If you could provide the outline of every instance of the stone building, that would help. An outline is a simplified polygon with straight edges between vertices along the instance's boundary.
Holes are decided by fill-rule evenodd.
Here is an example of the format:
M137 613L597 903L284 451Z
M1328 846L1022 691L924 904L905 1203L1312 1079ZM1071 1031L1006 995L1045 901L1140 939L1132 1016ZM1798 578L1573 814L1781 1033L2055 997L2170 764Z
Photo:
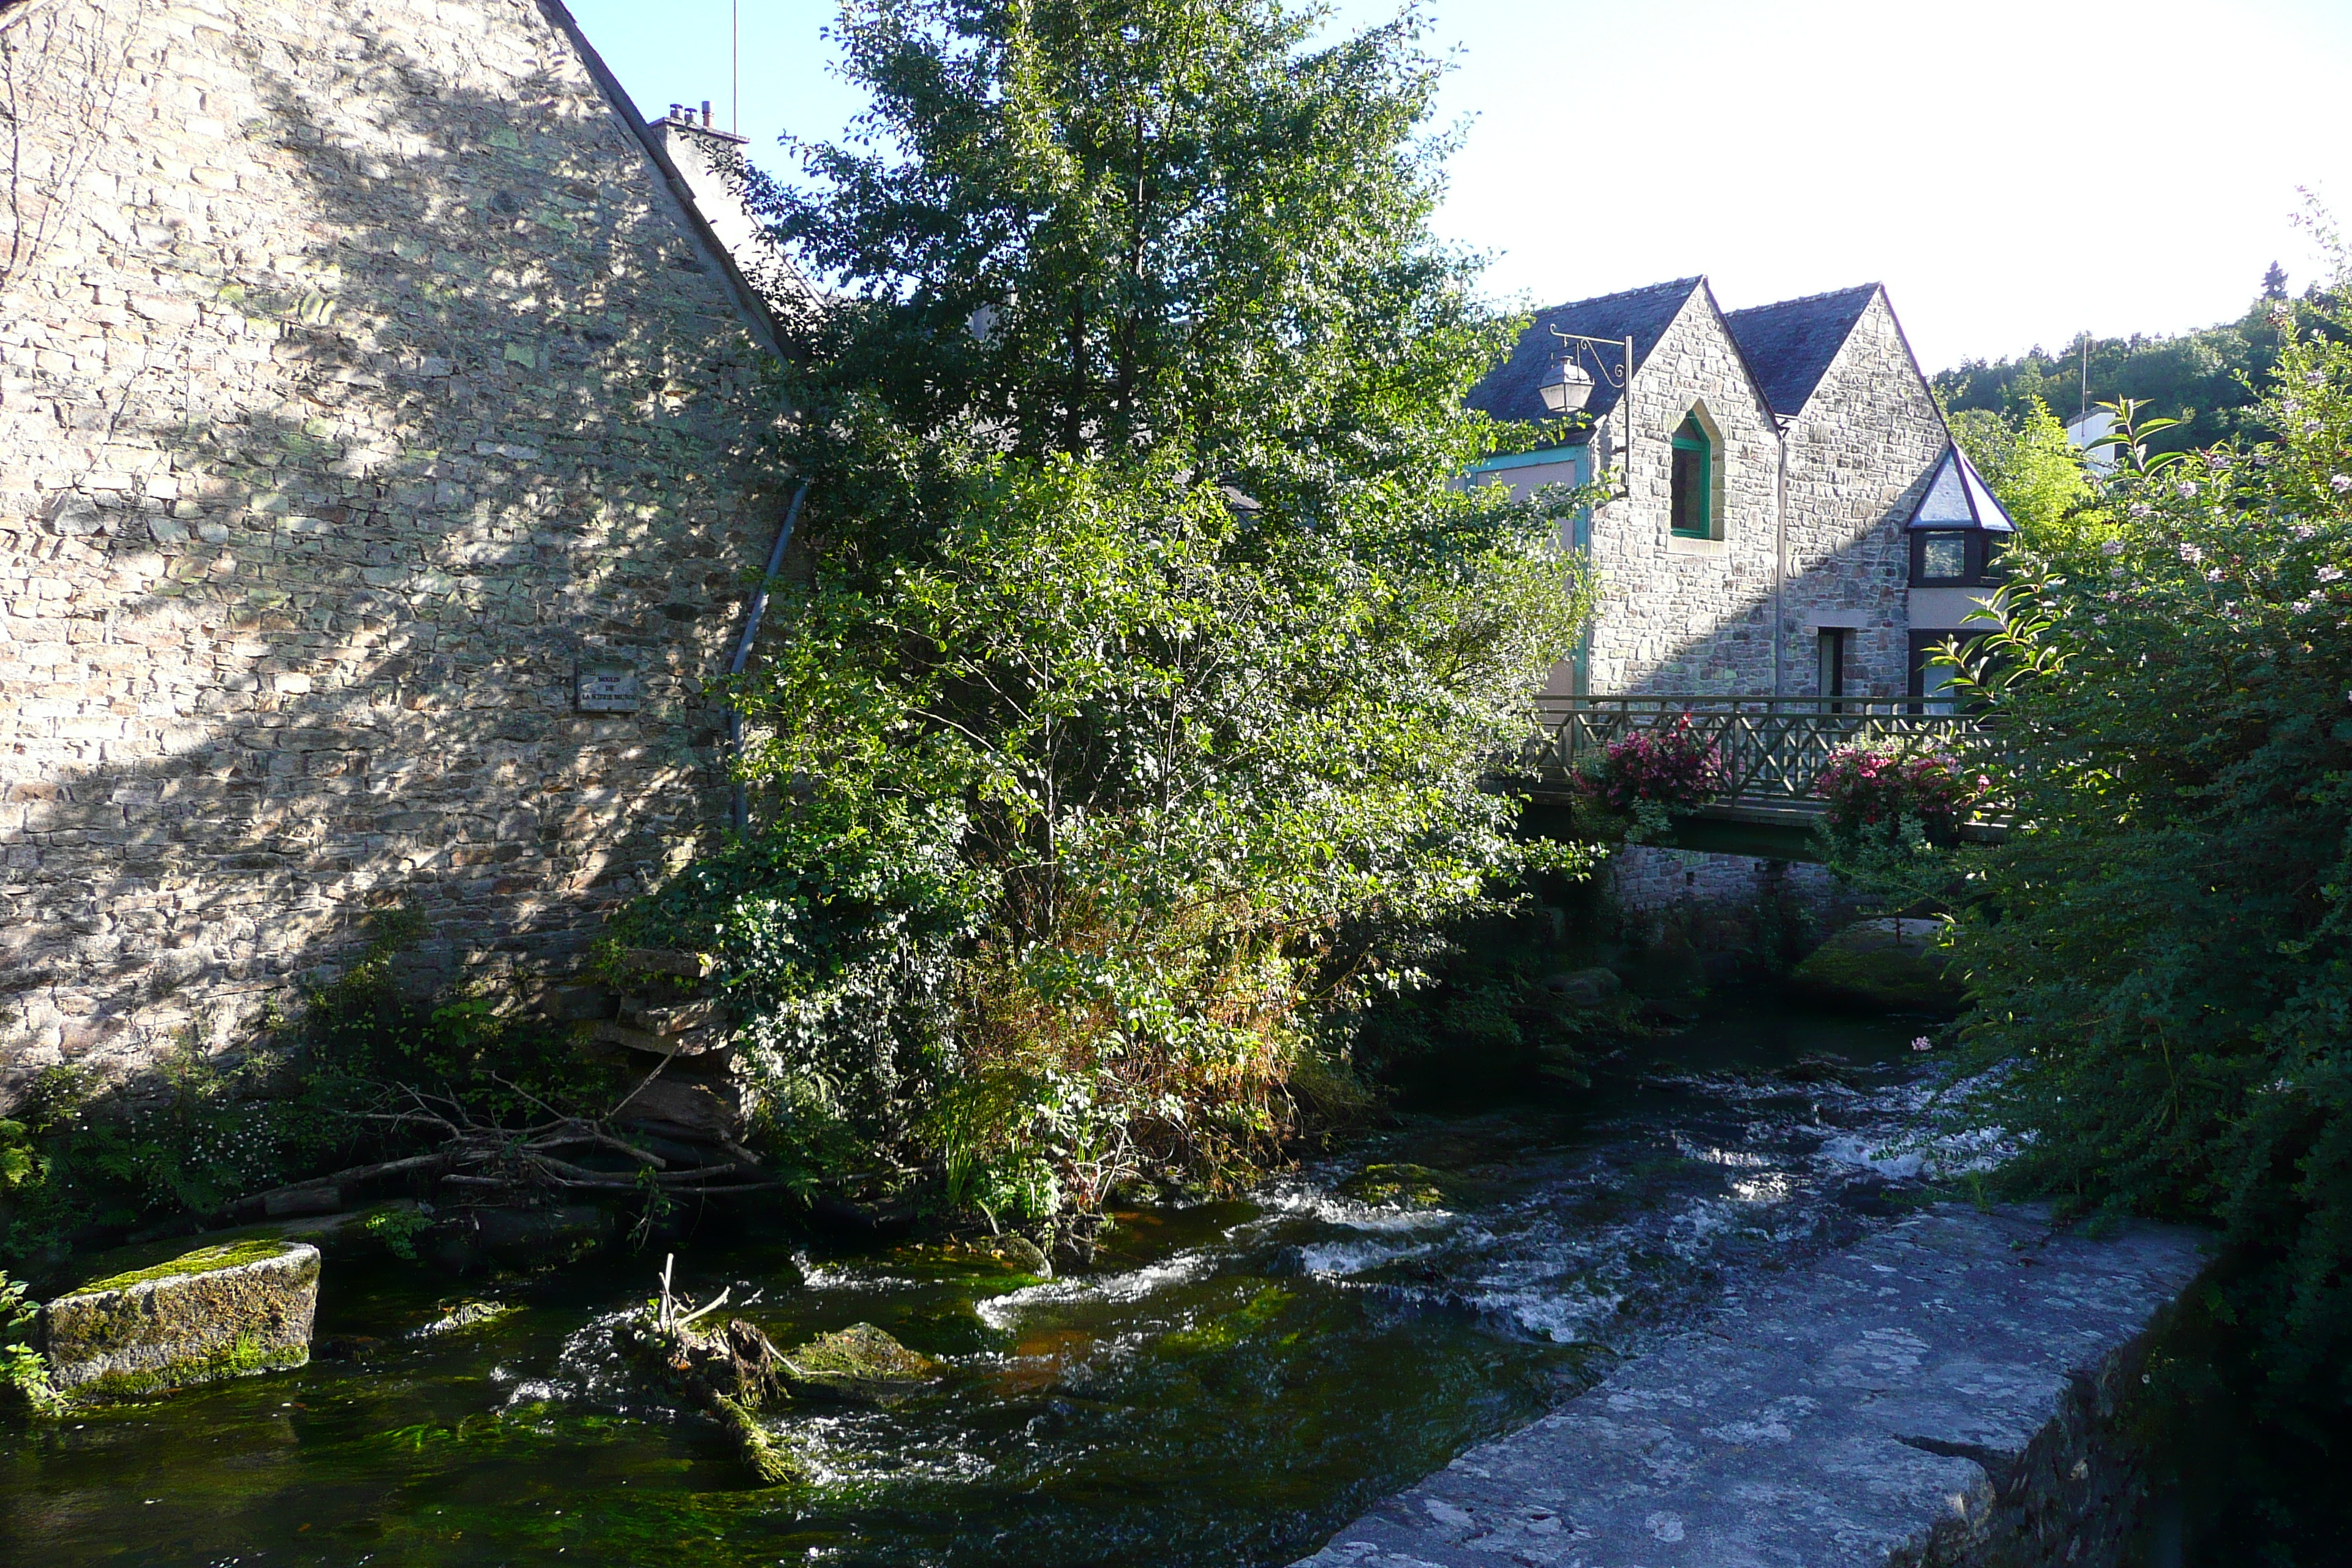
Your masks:
M1481 477L1522 489L1613 475L1617 494L1573 525L1602 581L1603 601L1584 650L1554 673L1555 692L1918 696L1927 648L1959 626L1988 579L1989 539L2010 525L1949 436L1882 287L1874 284L1726 313L1703 278L1690 278L1544 310L1471 400L1499 419L1547 419L1540 386L1580 350L1556 331L1602 341L1581 346L1580 369L1593 381L1583 420L1570 422L1553 446L1482 464ZM1621 348L1631 340L1630 385Z
M788 482L763 456L776 310L713 229L710 182L681 155L727 150L687 121L646 127L555 0L20 0L0 7L0 78L12 147L0 231L0 1101L48 1063L135 1064L176 1039L227 1040L303 973L349 956L372 910L413 903L428 925L418 976L560 977L611 907L723 816L722 711L705 691L741 637L750 587L780 533Z
M1541 388L1566 359L1592 382L1583 420L1559 421L1552 445L1482 464L1481 478L1521 489L1612 477L1616 494L1571 525L1601 579L1601 603L1582 649L1553 672L1551 693L1932 698L1944 682L1929 650L1960 632L1989 595L1997 541L2011 525L1949 435L1882 287L1873 284L1727 313L1703 278L1689 278L1544 310L1471 400L1499 419L1547 420ZM1843 896L1822 867L1631 845L1612 856L1607 876L1622 908L1635 915L1723 916L1790 899L1826 918Z

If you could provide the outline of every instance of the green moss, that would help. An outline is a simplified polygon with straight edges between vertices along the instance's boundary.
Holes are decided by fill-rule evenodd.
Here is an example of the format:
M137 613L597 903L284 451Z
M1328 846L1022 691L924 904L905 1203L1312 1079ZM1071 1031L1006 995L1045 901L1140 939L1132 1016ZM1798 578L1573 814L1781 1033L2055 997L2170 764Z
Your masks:
M72 1405L100 1404L271 1371L299 1368L308 1363L310 1355L308 1344L271 1345L249 1335L241 1335L231 1344L210 1353L180 1360L164 1368L107 1373L73 1386L64 1396Z
M745 1462L764 1486L810 1481L813 1478L807 1467L774 1439L743 1404L722 1395L716 1398L717 1416L736 1438Z
M293 1244L274 1237L259 1237L199 1248L150 1267L136 1268L85 1283L66 1293L69 1296L123 1289L149 1281L201 1274L246 1265L285 1255L293 1249Z
M415 1336L432 1336L465 1331L493 1323L520 1310L510 1303L475 1301L459 1302L443 1316L413 1331Z
M1340 1184L1339 1192L1369 1204L1419 1208L1441 1207L1447 1200L1437 1173L1417 1163L1370 1163L1361 1173Z
M812 1341L783 1355L786 1384L795 1394L813 1394L856 1403L890 1403L906 1396L944 1371L939 1363L908 1349L874 1325L860 1323Z

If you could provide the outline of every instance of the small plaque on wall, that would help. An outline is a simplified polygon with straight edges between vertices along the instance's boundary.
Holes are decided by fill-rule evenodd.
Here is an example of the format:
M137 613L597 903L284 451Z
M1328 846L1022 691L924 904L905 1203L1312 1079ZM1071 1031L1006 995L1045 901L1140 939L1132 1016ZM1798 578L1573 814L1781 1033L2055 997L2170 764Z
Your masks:
M640 708L641 693L636 671L629 666L609 663L581 666L576 675L575 703L579 712L635 712Z

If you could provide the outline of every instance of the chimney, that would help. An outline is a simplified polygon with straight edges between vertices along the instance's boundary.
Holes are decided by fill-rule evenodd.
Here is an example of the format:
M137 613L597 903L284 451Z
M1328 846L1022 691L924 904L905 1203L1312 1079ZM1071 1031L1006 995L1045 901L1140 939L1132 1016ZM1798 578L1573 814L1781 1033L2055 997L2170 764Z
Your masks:
M701 124L704 129L710 129L712 122L712 113L710 100L703 100L700 107L701 112Z

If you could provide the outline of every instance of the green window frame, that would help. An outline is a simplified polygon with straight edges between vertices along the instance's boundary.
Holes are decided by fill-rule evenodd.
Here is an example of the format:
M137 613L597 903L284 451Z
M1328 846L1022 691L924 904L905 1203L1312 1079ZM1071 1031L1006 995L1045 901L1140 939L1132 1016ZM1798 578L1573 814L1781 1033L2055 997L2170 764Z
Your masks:
M1688 414L1671 437L1670 501L1672 535L1684 538L1710 539L1715 537L1713 495L1714 452L1712 440L1694 412Z

